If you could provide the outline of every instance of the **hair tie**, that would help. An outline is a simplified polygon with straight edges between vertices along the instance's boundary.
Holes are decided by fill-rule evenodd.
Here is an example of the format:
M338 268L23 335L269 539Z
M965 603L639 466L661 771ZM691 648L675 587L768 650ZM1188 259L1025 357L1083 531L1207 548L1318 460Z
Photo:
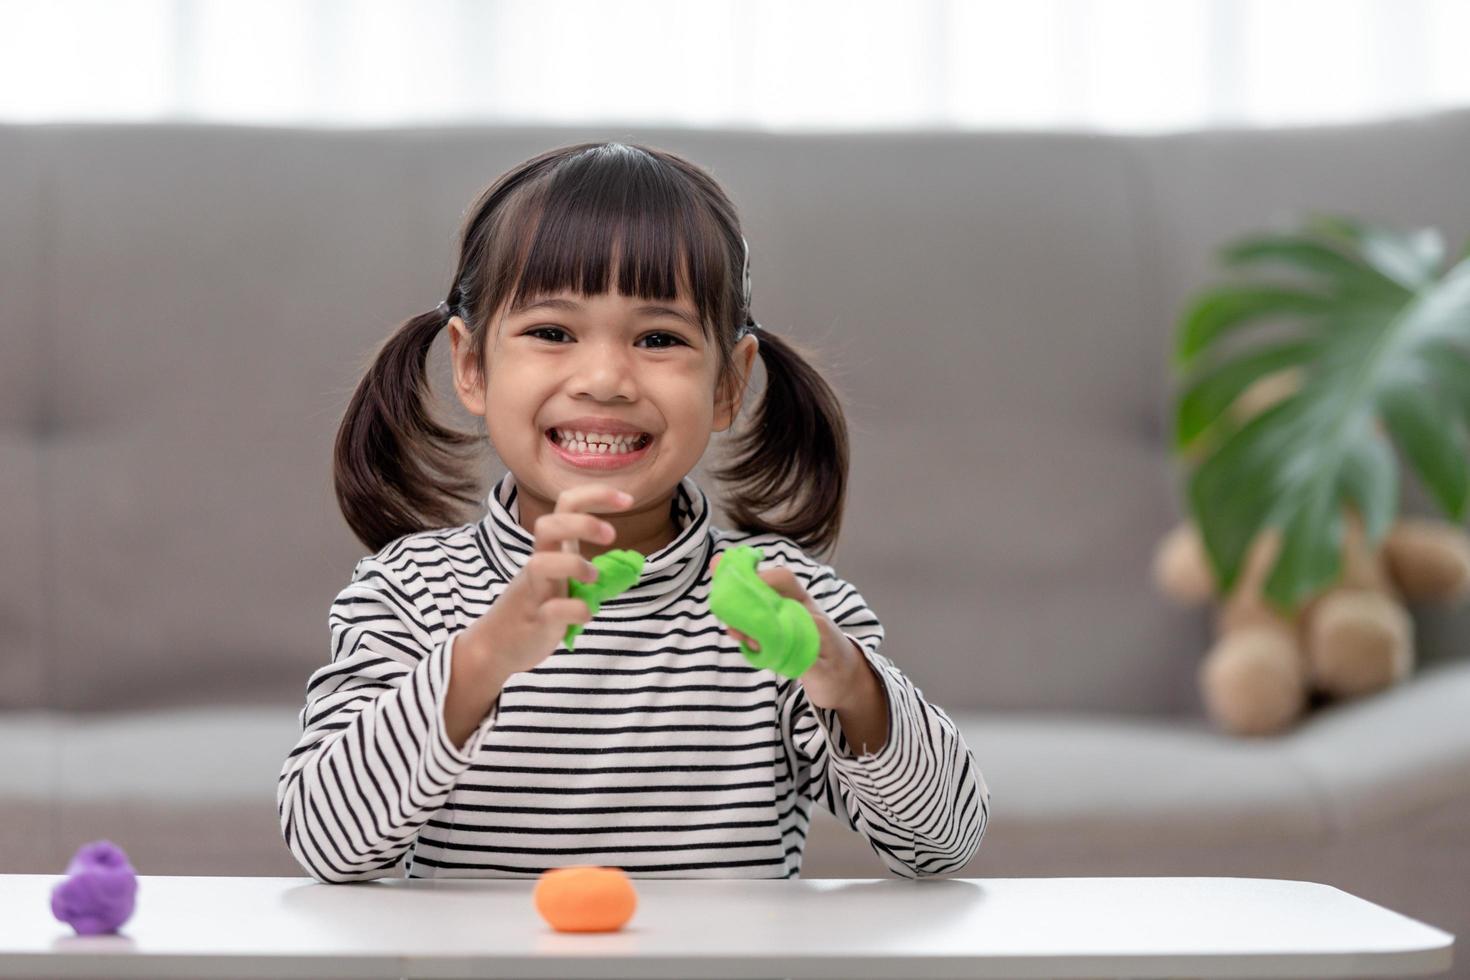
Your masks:
M741 279L742 304L748 316L751 300L752 290L750 270L750 260L748 243L742 234L742 243L743 253Z
M447 301L441 301L436 308L436 312L442 316L449 316L451 309Z
M738 340L749 334L754 334L759 330L763 335L766 331L754 319L750 312L750 307L752 295L752 286L750 270L750 252L747 240L741 235L743 253L741 277L742 309L745 319L734 339Z

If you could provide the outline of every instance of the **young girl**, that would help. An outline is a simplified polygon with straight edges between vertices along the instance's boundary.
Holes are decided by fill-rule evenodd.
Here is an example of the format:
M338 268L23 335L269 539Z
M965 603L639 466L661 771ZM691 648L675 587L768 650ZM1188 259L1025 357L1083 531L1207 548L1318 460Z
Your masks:
M284 841L303 867L322 883L388 877L532 877L574 863L619 867L632 877L797 878L814 802L864 836L887 868L910 879L956 873L976 853L988 819L989 790L955 724L880 652L885 629L854 587L807 553L829 550L840 531L848 464L846 424L834 393L794 347L752 320L748 253L732 202L706 171L667 151L617 143L582 143L545 152L499 177L471 208L449 297L434 310L411 318L384 345L350 401L337 439L336 488L345 519L370 550L330 608L331 659L309 677L300 738L281 770L277 801ZM818 661L796 680L753 667L707 604L719 555L740 544L762 548L761 579L810 609L822 637ZM487 495L483 520L454 526L457 505L478 503L463 454L479 440L434 421L424 367L432 343L448 328L457 397L484 425L506 473ZM757 351L768 376L756 419L736 437L737 456L716 476L732 485L725 507L738 531L713 526L708 497L691 476L713 433L734 425ZM603 603L595 619L566 582L598 578L590 558L617 547L647 556L637 584ZM570 651L559 643L572 623L586 625Z

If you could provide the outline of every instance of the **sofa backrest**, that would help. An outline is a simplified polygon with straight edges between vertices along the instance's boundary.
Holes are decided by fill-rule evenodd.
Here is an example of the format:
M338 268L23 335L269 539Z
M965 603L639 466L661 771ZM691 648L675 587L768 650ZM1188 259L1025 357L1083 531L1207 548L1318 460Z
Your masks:
M1369 125L1139 136L1068 133L773 134L545 127L324 131L189 125L0 125L0 609L0 706L92 710L217 701L299 701L308 674L328 657L327 607L366 549L347 531L331 492L331 449L340 414L373 348L408 316L430 309L446 294L460 220L478 191L506 168L548 147L596 137L650 143L683 153L714 172L740 208L751 249L755 313L763 325L810 349L847 404L854 464L842 541L830 561L860 589L889 629L884 651L943 707L1195 713L1194 671L1209 637L1204 613L1174 608L1151 590L1148 565L1155 542L1181 513L1165 448L1168 338L1186 295L1216 275L1210 251L1225 238L1314 206L1466 234L1470 210L1461 175L1470 147L1470 111ZM447 389L443 351L435 355L446 417L469 423ZM501 473L487 453L484 488ZM1459 626L1445 620L1441 647Z

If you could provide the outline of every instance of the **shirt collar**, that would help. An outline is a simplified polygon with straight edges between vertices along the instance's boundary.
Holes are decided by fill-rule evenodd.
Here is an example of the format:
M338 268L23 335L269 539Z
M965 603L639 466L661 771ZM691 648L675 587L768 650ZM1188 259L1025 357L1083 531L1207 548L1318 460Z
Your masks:
M632 589L601 603L599 615L614 619L639 617L657 610L685 594L702 576L712 555L713 538L708 497L691 475L679 481L669 509L679 530L671 543L647 556L638 582ZM513 473L507 471L488 493L485 501L488 512L476 527L488 561L503 580L508 581L524 567L532 552L535 537L520 524L519 489Z

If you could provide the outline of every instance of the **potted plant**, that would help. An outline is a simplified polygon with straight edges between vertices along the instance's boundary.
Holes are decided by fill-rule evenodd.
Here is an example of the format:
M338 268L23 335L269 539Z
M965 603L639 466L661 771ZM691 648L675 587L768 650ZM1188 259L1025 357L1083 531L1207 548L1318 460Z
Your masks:
M1313 691L1343 698L1379 689L1405 676L1412 659L1412 632L1401 598L1460 598L1470 587L1470 537L1461 526L1470 496L1470 247L1451 263L1435 230L1400 231L1339 216L1312 214L1295 230L1254 234L1229 243L1217 254L1235 278L1201 291L1188 306L1178 324L1173 361L1179 385L1174 405L1172 447L1185 472L1184 496L1190 521L1167 536L1156 557L1155 578L1165 592L1183 600L1225 599L1216 621L1217 642L1200 666L1205 705L1218 724L1242 734L1279 731L1298 716ZM1449 521L1412 524L1398 515L1401 456Z
M1369 543L1378 543L1398 512L1399 473L1395 445L1445 516L1463 521L1470 483L1470 244L1447 269L1443 239L1433 228L1404 233L1339 216L1309 215L1300 231L1258 234L1232 242L1218 252L1226 267L1252 274L1208 289L1197 296L1180 320L1172 363L1183 381L1174 406L1173 448L1180 456L1198 450L1184 496L1222 591L1234 586L1251 543L1265 526L1281 530L1281 547L1265 584L1265 595L1281 609L1293 608L1334 579L1339 570L1345 505L1362 514ZM1297 389L1243 424L1234 424L1227 410L1249 386L1286 368L1297 371ZM1242 346L1246 330L1271 321L1287 329ZM1258 274L1270 266L1291 274L1286 280Z

